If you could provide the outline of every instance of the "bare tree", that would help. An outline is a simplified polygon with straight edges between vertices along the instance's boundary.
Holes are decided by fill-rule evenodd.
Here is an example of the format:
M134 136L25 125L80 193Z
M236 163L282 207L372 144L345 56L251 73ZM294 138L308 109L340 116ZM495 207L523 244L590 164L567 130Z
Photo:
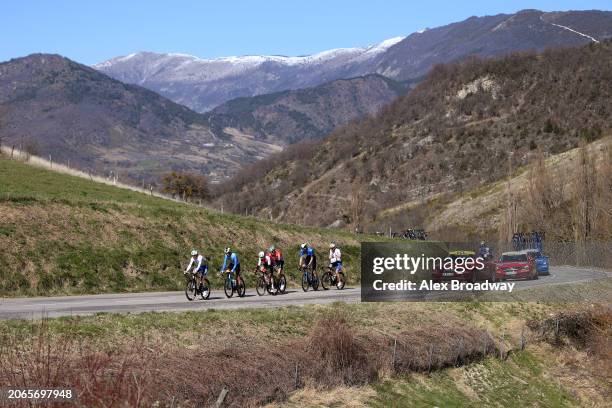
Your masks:
M364 208L364 195L359 183L354 183L352 187L351 196L351 220L354 227L355 231L359 231L362 227Z

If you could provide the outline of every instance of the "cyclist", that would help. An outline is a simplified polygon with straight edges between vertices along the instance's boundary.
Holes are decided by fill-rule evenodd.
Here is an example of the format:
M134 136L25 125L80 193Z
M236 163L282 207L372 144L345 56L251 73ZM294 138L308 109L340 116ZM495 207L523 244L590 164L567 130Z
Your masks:
M187 274L193 268L194 274L197 274L198 280L198 287L201 287L204 277L207 276L208 270L208 263L206 259L203 255L199 254L197 250L191 250L191 256L189 264L186 269L184 273Z
M271 281L272 290L275 291L273 275L274 269L274 263L272 258L269 253L267 255L264 251L260 251L258 255L258 262L257 267L263 272L268 274L268 278L272 278Z
M490 249L486 243L485 241L481 241L480 246L477 253L477 257L484 258L482 259L487 259L490 255Z
M231 271L237 281L241 280L240 273L240 265L238 257L236 253L232 251L230 247L226 247L224 251L224 256L223 265L221 269L221 273L223 273L227 270Z
M342 271L342 266L341 253L340 248L338 248L335 242L331 242L329 248L330 248L329 255L330 267L334 272L334 276L337 280L338 272Z
M282 253L280 249L275 247L275 245L271 245L269 248L269 253L271 258L274 265L278 267L279 273L279 274L283 272L284 264L284 259Z
M300 268L311 268L312 273L316 272L316 254L314 248L310 247L307 243L302 243L300 247L299 255L300 257L299 262Z

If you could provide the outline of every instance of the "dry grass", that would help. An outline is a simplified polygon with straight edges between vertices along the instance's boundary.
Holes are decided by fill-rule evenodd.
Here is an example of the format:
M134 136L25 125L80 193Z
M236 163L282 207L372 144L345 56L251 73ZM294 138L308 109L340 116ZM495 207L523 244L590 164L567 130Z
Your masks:
M468 361L461 356L471 356L471 361L484 351L478 344L471 348L466 340L465 352L458 351L453 339L462 334L482 338L484 332L475 328L458 330L448 329L405 331L398 336L398 349L393 367L393 350L386 336L350 326L343 315L332 313L317 321L307 336L271 342L257 333L219 336L212 344L208 339L193 341L189 347L143 338L127 339L104 346L72 336L52 334L44 320L35 334L27 339L5 336L2 343L0 369L0 386L15 385L22 386L69 387L78 391L79 402L85 406L123 407L179 404L183 406L210 406L225 387L229 390L224 406L256 406L285 401L290 394L303 387L324 391L342 387L370 384L380 378L381 374L433 369L459 364ZM439 346L433 353L433 363L429 363L429 355L423 352L432 341ZM486 352L491 353L494 348L492 341Z

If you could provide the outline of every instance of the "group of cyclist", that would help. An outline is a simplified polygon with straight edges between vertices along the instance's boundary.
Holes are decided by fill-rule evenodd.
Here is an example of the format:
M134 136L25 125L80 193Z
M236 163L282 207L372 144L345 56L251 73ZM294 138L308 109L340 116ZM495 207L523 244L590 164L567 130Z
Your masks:
M277 275L283 274L284 264L284 258L281 250L272 244L267 250L263 250L258 253L257 269L261 272L269 274L268 276L274 277L275 271ZM204 279L208 274L208 261L204 255L194 248L191 252L190 260L184 274L192 273L198 278L198 285L201 285ZM241 270L240 263L237 253L230 248L232 247L226 247L224 250L223 262L219 273L227 272L231 273L234 279L238 280L242 279L240 275ZM315 272L317 265L317 257L315 249L305 242L300 245L299 254L299 266L302 271L305 268ZM330 268L335 277L343 270L341 249L337 246L335 242L331 242L329 246L329 253L328 257ZM274 279L272 279L272 290L277 290L274 286Z

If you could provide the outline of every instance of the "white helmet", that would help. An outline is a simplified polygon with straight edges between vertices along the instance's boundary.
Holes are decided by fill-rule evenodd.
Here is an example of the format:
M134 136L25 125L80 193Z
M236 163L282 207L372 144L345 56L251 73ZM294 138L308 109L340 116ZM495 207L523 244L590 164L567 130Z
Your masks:
M331 242L329 247L331 248L329 249L333 249L337 247L336 246L335 242Z
M263 258L265 255L264 251L260 251L258 255L260 257L258 258Z
M231 253L231 249L230 247L226 247L224 251L225 254L227 254Z
M300 246L301 249L303 249L307 247L308 246L307 243L302 243Z
M194 250L191 251L191 256L196 256L198 255L198 251L194 249Z

